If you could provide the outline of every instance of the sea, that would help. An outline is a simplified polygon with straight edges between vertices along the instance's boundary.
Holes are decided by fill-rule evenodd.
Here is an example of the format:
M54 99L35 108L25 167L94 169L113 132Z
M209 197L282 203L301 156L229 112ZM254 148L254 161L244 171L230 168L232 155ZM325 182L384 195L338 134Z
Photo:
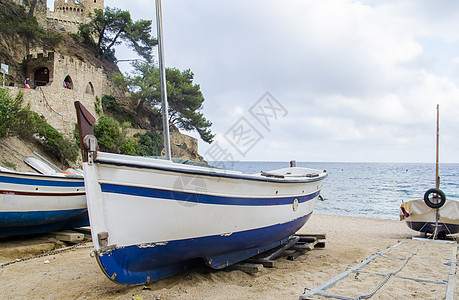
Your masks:
M325 201L318 201L315 212L324 214L399 220L399 209L401 202L413 199L422 198L427 190L435 187L435 163L367 163L313 162L297 162L297 167L306 167L327 171L328 175L324 182L324 186L321 194ZM454 198L459 199L459 163L439 163L440 188L445 194L447 199ZM234 162L209 162L213 165L250 174L288 167L290 162L260 162L236 161Z

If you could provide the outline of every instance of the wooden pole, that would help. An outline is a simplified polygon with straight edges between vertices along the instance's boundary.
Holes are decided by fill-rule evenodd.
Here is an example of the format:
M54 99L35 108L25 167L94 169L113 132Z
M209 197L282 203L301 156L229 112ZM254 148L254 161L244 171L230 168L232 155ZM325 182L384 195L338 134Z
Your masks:
M438 189L440 185L439 168L439 106L437 103L437 120L436 139L436 188Z

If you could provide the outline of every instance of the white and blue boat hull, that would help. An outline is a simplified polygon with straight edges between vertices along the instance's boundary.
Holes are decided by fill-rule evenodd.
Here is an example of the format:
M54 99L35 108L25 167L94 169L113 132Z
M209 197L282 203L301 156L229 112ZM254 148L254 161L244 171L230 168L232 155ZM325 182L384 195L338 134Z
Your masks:
M0 171L0 237L8 236L43 233L63 229L68 229L76 227L89 226L89 221L87 211L84 182L82 177L72 176L70 177L63 174L49 175L15 172L2 168Z
M260 174L248 175L237 172L176 164L170 161L126 156L97 152L97 158L83 165L92 235L97 259L104 273L113 280L120 283L137 284L144 283L177 273L201 261L214 268L220 269L286 242L288 238L304 225L313 211L326 173L321 171L298 168L287 168L293 172L314 173L312 177L303 176L280 170L285 176L264 177Z

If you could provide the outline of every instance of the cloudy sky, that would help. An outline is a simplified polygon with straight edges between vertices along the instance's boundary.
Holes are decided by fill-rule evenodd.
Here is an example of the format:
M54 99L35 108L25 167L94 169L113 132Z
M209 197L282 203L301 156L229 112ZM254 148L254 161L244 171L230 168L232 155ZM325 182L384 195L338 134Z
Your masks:
M200 153L208 160L234 159L239 160L283 161L396 162L435 162L436 105L440 104L440 162L459 162L459 1L397 0L374 1L328 0L163 0L163 19L166 66L182 69L190 68L205 97L203 113L213 123L212 130L217 135L212 145L199 141ZM129 10L134 19L155 19L154 0L105 0L105 6ZM134 58L132 54L120 48L116 55L120 59Z

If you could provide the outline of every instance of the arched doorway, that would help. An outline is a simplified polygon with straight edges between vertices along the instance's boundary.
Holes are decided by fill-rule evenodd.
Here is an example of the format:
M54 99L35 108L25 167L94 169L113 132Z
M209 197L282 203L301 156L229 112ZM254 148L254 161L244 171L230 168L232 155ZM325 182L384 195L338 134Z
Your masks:
M67 75L64 80L63 85L64 88L73 89L73 83L71 77L68 75Z
M38 69L37 69L34 74L34 80L35 86L44 86L49 83L49 69L45 67L43 67Z

